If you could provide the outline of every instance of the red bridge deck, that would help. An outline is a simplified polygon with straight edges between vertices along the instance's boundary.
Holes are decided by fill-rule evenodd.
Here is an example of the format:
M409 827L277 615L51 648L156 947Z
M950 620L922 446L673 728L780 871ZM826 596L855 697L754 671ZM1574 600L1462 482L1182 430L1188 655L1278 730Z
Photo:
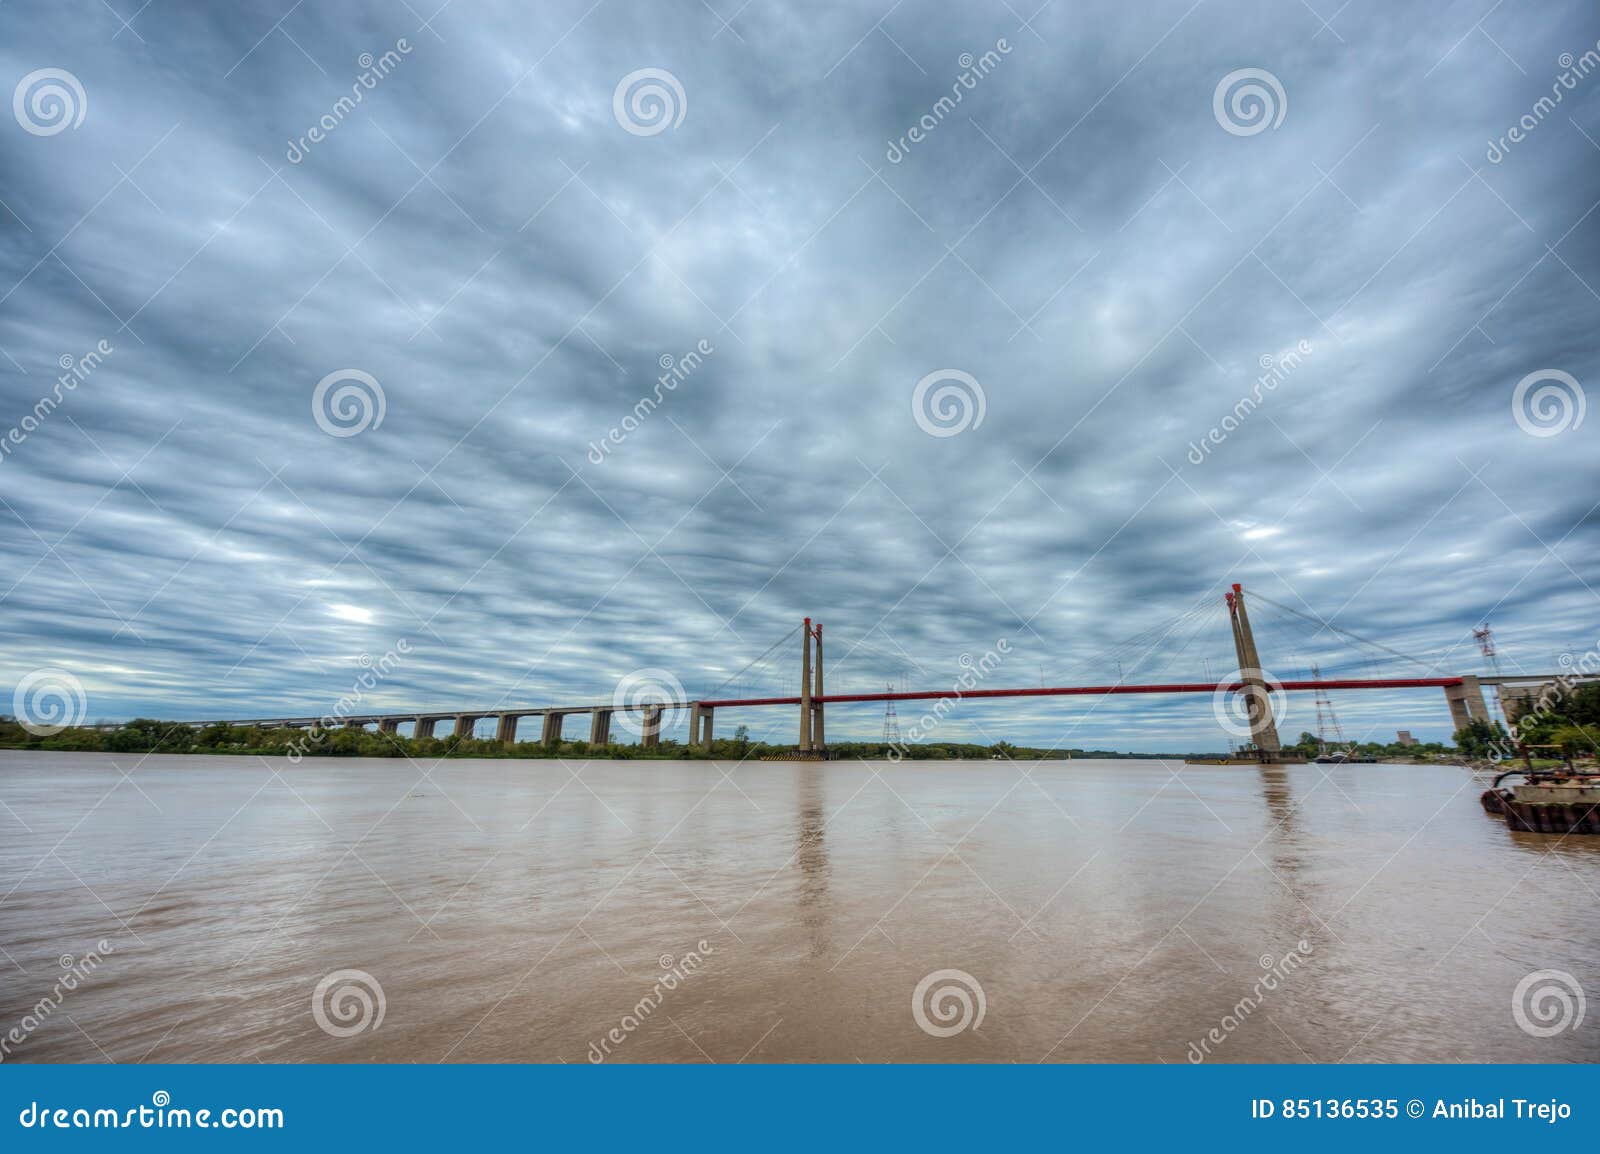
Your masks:
M813 698L814 702L823 704L915 700L1041 697L1118 694L1213 693L1219 689L1238 690L1244 682L1232 681L1220 683L1119 684L1092 686L951 690L945 691L877 692L853 694L829 694ZM1463 684L1460 677L1433 678L1312 680L1281 681L1276 686L1284 690L1442 688ZM748 706L799 705L802 699L798 696L710 700L698 702L704 707L721 708Z

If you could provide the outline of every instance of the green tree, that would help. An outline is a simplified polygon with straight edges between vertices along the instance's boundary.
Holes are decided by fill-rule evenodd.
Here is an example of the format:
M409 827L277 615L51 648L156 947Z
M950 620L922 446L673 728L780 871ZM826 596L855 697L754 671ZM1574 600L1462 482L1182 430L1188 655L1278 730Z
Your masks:
M1496 747L1503 749L1510 748L1509 736L1499 722L1487 722L1480 719L1472 721L1454 734L1457 749L1468 758L1487 758Z
M1584 729L1574 725L1559 727L1551 732L1548 743L1557 746L1562 754L1568 757L1591 755L1596 751L1596 742Z

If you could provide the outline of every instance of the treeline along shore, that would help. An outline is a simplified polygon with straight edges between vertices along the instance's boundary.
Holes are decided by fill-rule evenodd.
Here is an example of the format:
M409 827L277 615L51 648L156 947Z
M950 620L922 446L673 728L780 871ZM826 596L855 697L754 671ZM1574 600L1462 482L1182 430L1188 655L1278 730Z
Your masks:
M794 746L750 740L747 727L739 725L732 738L713 741L709 749L664 738L654 748L636 744L592 744L586 741L508 743L466 735L414 738L353 727L267 728L221 724L202 726L139 718L115 728L77 726L42 732L11 717L0 717L0 749L101 752L281 756L296 762L306 757L481 758L522 759L555 758L688 760L740 760L793 754ZM1562 685L1520 709L1509 730L1499 722L1476 721L1454 734L1454 744L1351 742L1338 746L1355 760L1495 766L1515 761L1526 747L1537 764L1587 762L1600 755L1600 681L1571 686ZM1158 753L1076 748L1044 748L998 743L929 742L912 744L872 742L830 742L831 759L903 760L1025 760L1220 757L1218 750ZM1290 749L1312 757L1325 749L1316 735L1304 731Z
M285 757L294 762L308 757L541 759L556 758L683 760L741 760L792 754L794 746L751 740L743 726L731 738L714 740L709 750L665 738L655 748L634 744L594 744L576 739L547 745L537 741L509 743L463 735L417 738L342 726L323 729L267 728L219 724L202 727L150 719L135 719L116 728L70 727L48 734L34 733L11 717L0 717L0 749L124 753L204 754ZM1198 750L1187 753L1134 752L1104 749L1028 747L1005 742L989 744L938 742L895 744L872 742L830 742L828 753L832 759L903 760L955 760L1168 759L1224 756L1220 750ZM1367 742L1349 745L1351 753L1372 760L1451 763L1462 761L1465 750L1438 743L1405 745ZM1318 750L1315 736L1305 732L1295 747L1312 755Z

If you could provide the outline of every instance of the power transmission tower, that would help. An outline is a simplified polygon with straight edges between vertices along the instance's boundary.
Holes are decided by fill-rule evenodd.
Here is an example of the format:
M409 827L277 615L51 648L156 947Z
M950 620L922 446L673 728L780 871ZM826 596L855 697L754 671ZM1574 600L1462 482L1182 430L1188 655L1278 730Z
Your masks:
M1496 649L1490 625L1486 621L1482 627L1473 630L1473 635L1479 646L1484 659L1486 671L1491 676L1496 677L1500 675ZM1495 706L1504 717L1504 711L1500 696L1500 686L1494 685Z
M1343 746L1345 741L1330 698L1326 690L1318 686L1315 692L1315 703L1319 752L1325 755L1328 751L1330 732L1335 746ZM1314 663L1310 666L1312 679L1321 682L1320 667Z
M895 702L891 699L886 702L883 732L883 740L885 744L895 745L900 743L901 737L896 713ZM889 692L894 692L896 687L891 683L886 687Z

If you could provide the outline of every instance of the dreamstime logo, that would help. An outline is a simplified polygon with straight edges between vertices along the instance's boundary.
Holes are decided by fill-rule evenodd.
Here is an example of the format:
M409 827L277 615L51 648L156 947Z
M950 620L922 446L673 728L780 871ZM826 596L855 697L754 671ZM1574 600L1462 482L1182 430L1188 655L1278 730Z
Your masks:
M403 658L413 651L408 637L400 637L395 646L375 660L369 653L362 653L356 660L363 670L352 684L350 691L338 700L331 711L312 724L306 731L288 746L286 756L291 763L297 764L327 737L339 723L357 713L357 708L365 702L368 694L389 678L402 663Z
M51 990L36 1001L19 1022L0 1037L0 1063L11 1055L14 1047L22 1045L43 1023L45 1019L65 1002L67 993L77 990L80 984L88 979L104 960L103 956L114 952L114 945L102 938L97 945L80 959L70 954L61 954L58 963L63 973L53 984Z
M1502 687L1502 694L1507 695L1508 708L1515 703L1515 715L1508 733L1489 747L1489 760L1497 764L1516 757L1524 742L1549 719L1564 708L1563 699L1587 679L1600 672L1600 645L1578 656L1568 653L1559 654L1556 661L1563 671L1553 680L1545 682L1538 688L1537 693L1517 693L1509 687Z
M980 427L986 412L986 396L983 387L970 373L954 369L941 369L928 374L917 382L911 398L912 414L919 428L929 435L942 438L954 436L967 430Z
M644 137L653 136L681 124L686 114L687 100L683 86L673 73L660 68L643 68L627 74L617 84L613 97L613 113L618 124L632 135Z
M950 692L942 696L908 727L903 738L889 746L887 756L890 761L897 763L906 757L913 742L917 742L939 729L945 719L965 697L967 693L976 689L991 674L1000 667L1005 657L1011 653L1012 647L1008 639L1000 638L994 647L976 659L969 653L962 653L956 660L962 671L952 686Z
M665 952L659 957L659 966L663 972L634 1006L598 1042L591 1042L587 1056L591 1064L600 1064L653 1014L664 1002L668 993L674 991L702 968L708 956L716 953L715 946L702 938L679 958Z
M386 1010L386 999L381 985L374 976L360 969L342 969L331 972L318 982L312 997L312 1014L318 1026L330 1036L344 1038L381 1027Z
M898 140L889 142L885 155L891 164L900 164L915 145L926 139L963 100L964 92L975 89L978 81L989 75L1013 49L1005 37L1000 37L993 48L976 57L970 52L961 53L957 62L962 71L951 85L950 95L943 95Z
M1500 164L1515 145L1526 139L1564 100L1564 91L1574 91L1580 82L1600 69L1600 40L1593 47L1587 49L1577 58L1570 52L1562 52L1556 61L1562 71L1550 85L1551 96L1541 96L1525 114L1496 141L1490 140L1485 157L1493 164Z
M1191 441L1187 456L1190 462L1197 466L1205 462L1215 446L1221 446L1231 433L1239 428L1254 411L1261 406L1268 394L1275 391L1301 364L1314 350L1309 341L1303 339L1281 357L1263 353L1257 361L1263 371L1249 393L1241 396L1230 411L1198 441Z
M1538 970L1528 974L1517 983L1512 996L1512 1017L1522 1031L1534 1037L1550 1037L1567 1030L1577 1031L1585 1018L1586 1005L1584 993L1576 978L1569 973L1557 970Z
M285 156L291 164L300 164L315 146L336 130L364 99L364 92L372 90L402 62L402 58L414 51L407 38L398 39L393 49L387 50L379 58L368 52L361 53L356 62L362 70L350 87L351 95L339 97L332 106L306 133L296 140L289 141Z
M660 668L643 668L629 673L619 680L614 692L612 706L617 712L618 723L626 730L643 736L647 714L659 710L661 715L657 735L675 724L686 696L683 685L671 672Z
M76 129L85 119L87 108L87 96L82 84L74 74L62 69L46 68L34 71L23 77L14 91L13 108L15 117L21 127L30 134L43 137L55 135L69 128Z
M380 427L386 413L386 396L380 383L370 374L358 369L341 369L327 375L316 385L312 399L312 412L317 425L327 434L338 437L349 437Z
M81 357L62 353L57 362L63 371L57 378L50 391L39 398L31 409L11 429L0 436L0 463L8 458L17 446L22 445L67 398L81 383L85 382L114 350L109 341L103 339Z
M1276 129L1282 122L1287 112L1287 96L1282 84L1273 73L1260 68L1244 68L1229 73L1218 82L1213 97L1213 112L1218 123L1227 132L1236 136L1253 136L1269 128Z
M1554 436L1580 427L1586 412L1586 394L1580 383L1570 374L1562 370L1546 369L1528 374L1515 386L1512 397L1512 414L1519 428L1529 435L1542 438Z
M1281 958L1275 959L1269 954L1263 954L1258 961L1263 973L1252 985L1250 992L1241 997L1223 1016L1217 1026L1212 1027L1198 1042L1191 1042L1186 1055L1191 1064L1201 1063L1232 1036L1264 1001L1267 994L1276 991L1287 979L1304 965L1313 948L1307 940L1302 939Z
M976 1031L981 1025L986 1013L986 997L980 983L970 974L960 969L942 969L930 973L918 982L912 994L912 1015L919 1028L932 1037L950 1037L970 1029Z
M668 353L661 354L657 362L662 370L651 395L641 396L629 413L623 417L618 427L613 427L598 441L590 441L586 458L593 464L603 464L615 447L621 445L664 401L666 394L673 391L703 365L705 359L716 350L709 340L701 339L693 349L678 357Z
M87 714L87 700L83 685L75 675L60 668L45 668L28 673L17 685L13 699L13 714L26 731L37 736L50 736L81 723Z
M1287 715L1287 696L1280 681L1271 674L1259 669L1241 669L1239 680L1243 683L1238 690L1231 689L1227 683L1219 683L1214 691L1212 705L1215 717L1223 729L1233 736L1243 739L1253 738L1251 723L1251 686L1257 684L1262 686L1276 722L1281 723Z

